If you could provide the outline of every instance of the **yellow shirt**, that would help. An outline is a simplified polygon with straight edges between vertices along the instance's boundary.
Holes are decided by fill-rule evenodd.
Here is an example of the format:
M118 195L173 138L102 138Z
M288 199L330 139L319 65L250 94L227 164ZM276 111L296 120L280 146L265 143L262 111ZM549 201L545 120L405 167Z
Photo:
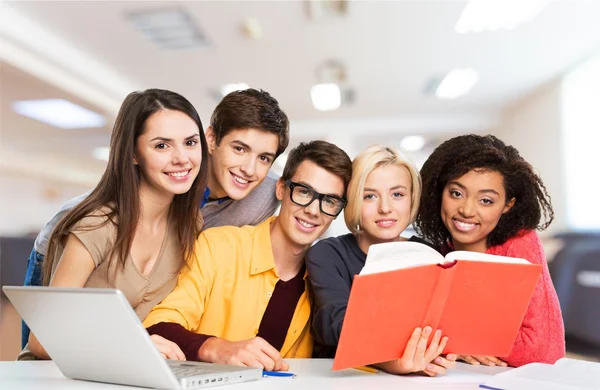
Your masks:
M188 330L203 334L212 335L232 341L238 341L256 337L262 318L279 277L276 271L271 246L270 225L277 217L272 217L257 226L245 226L241 227L225 226L205 230L198 238L195 249L197 259L190 268L184 269L181 273L176 287L166 298L151 311L143 323L146 328L161 322L178 323ZM310 306L306 288L298 302L283 345L280 352L284 358L311 358L313 342L309 329Z

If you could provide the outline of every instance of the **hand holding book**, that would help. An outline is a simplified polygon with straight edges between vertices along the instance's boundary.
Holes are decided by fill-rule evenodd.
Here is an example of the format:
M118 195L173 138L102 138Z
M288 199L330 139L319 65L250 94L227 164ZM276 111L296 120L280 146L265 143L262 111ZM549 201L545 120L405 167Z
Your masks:
M507 363L499 358L493 356L475 355L474 356L468 355L461 355L457 358L466 362L473 365L479 365L481 364L489 366L494 366L507 367Z
M447 369L454 367L455 363L456 357L442 358L440 356L446 345L448 338L442 335L442 331L438 330L434 332L431 327L427 326L422 329L418 328L414 329L401 357L375 365L388 373L397 374L404 374L422 371L428 375L433 376L445 373Z

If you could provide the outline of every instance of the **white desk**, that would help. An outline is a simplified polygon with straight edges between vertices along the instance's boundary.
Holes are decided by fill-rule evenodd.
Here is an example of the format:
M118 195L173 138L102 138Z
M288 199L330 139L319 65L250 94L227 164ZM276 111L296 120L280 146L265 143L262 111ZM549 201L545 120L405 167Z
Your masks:
M290 371L296 374L296 378L287 378L271 377L258 381L213 388L218 389L247 390L251 389L320 390L337 390L372 389L383 390L388 389L399 390L428 389L435 388L447 390L470 389L478 389L478 385L474 383L458 383L443 385L433 379L428 383L416 382L406 377L390 375L384 373L376 374L353 369L331 372L332 360L326 359L285 359L290 365ZM108 390L141 389L136 387L120 386L74 380L64 377L53 362L49 361L0 362L0 389L5 390L21 389L28 390L66 390L73 389L84 390L103 389ZM455 374L475 373L492 375L508 369L498 367L477 367L458 362Z

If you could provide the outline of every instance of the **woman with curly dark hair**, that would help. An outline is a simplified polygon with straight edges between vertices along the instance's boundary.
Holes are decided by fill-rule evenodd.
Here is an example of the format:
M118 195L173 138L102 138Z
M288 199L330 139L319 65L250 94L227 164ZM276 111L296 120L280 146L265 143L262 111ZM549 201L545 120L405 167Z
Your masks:
M472 364L503 365L519 366L533 362L553 363L565 354L564 327L558 299L550 277L542 244L535 230L544 230L553 220L554 214L546 187L530 165L514 147L505 144L495 136L463 135L448 140L435 149L422 168L423 191L415 227L422 237L430 241L444 254L456 250L464 250L504 256L523 258L534 264L541 264L543 269L510 355L505 357L481 356L461 356L462 359Z

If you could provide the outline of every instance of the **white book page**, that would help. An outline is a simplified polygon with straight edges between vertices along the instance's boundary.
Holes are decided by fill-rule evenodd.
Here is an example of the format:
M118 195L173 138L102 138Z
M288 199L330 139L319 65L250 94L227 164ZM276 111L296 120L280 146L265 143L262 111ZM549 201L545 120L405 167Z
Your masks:
M592 390L597 390L597 387L581 387L562 384L552 383L545 381L528 379L513 377L506 377L496 376L491 379L484 382L481 388L486 389L517 390Z
M548 380L578 386L587 386L596 389L600 388L600 363L588 361L564 358L558 360L554 365L555 368Z
M559 385L565 389L596 389L600 388L600 363L570 359L561 359L553 365L538 363L532 363L498 375L488 383L492 385L501 383L495 379L508 380L512 383L518 381L523 384L536 383L536 387L522 387L529 389L538 388L537 384L540 384L539 388L553 388L548 386L552 385L554 386Z
M445 258L446 262L451 262L457 260L482 261L486 262L509 263L530 264L530 262L526 259L510 257L494 255L483 253L464 251L454 251L447 254Z
M415 242L400 241L395 242L371 245L369 249L365 265L360 273L362 275L389 271L423 265L443 263L444 259L442 255L427 245Z

